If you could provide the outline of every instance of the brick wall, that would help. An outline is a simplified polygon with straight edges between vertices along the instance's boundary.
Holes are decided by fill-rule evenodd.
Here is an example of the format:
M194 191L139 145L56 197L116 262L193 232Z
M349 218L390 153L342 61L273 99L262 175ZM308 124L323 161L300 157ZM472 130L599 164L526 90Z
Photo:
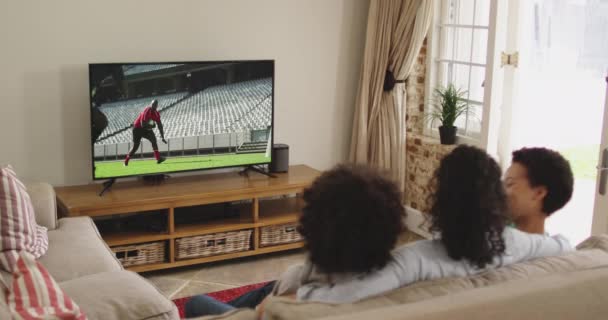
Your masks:
M427 199L431 191L429 184L434 173L439 164L440 160L453 149L455 145L450 146L442 145L435 139L423 136L415 133L412 133L407 135L407 148L406 157L407 161L406 176L406 185L405 196L407 205L422 212L428 212L429 207Z
M413 70L406 83L406 92L407 96L406 109L406 130L408 134L413 133L422 134L424 125L424 109L425 91L426 57L426 53L427 49L426 40L422 47Z
M425 84L426 63L427 51L426 40L417 59L415 67L406 84L407 96L406 126L407 136L406 141L407 145L406 158L407 159L405 201L407 205L422 212L428 212L428 206L427 199L430 193L429 184L433 174L443 156L449 153L455 146L440 145L439 139L423 136L423 129L425 125L424 118Z

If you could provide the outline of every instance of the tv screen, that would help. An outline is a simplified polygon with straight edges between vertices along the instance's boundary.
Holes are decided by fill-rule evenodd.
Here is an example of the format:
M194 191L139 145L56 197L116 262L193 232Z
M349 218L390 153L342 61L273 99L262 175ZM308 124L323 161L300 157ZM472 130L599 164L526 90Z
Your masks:
M270 163L273 134L274 61L257 61L187 62L163 63L106 63L89 65L93 179L100 179L179 172Z

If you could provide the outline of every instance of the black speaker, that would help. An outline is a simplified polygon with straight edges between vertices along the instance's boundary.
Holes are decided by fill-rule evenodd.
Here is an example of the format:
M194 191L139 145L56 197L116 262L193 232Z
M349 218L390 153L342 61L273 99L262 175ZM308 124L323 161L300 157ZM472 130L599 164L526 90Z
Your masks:
M270 166L270 172L277 173L283 172L287 172L289 167L289 146L285 144L273 144L272 153L272 158Z

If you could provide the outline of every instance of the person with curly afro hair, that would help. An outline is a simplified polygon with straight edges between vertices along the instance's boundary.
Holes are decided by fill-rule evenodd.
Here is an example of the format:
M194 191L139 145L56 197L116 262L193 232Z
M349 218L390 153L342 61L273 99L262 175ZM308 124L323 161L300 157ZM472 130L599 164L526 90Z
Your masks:
M405 210L402 204L402 194L394 182L378 170L359 165L339 165L334 168L321 174L303 193L304 206L299 221L298 232L303 236L308 257L306 263L290 266L277 282L271 282L228 303L223 303L204 295L195 296L185 305L187 318L215 314L221 314L240 307L256 308L271 291L274 295L293 296L301 284L327 284L342 283L383 268L392 260L391 250L395 247L399 235L404 229Z
M303 194L304 205L298 231L304 237L310 260L322 273L331 274L351 272L356 273L363 273L384 267L391 257L390 253L397 241L398 236L405 229L402 222L405 216L401 193L395 183L369 167L341 165L324 173L314 181L311 187L306 189Z
M565 206L572 197L574 180L572 171L568 161L558 152L544 148L523 148L512 153L512 163L506 172L504 181L507 193L511 216L518 229L528 232L541 234L545 233L545 220L555 212Z
M434 239L417 241L400 246L392 252L392 260L383 268L374 270L349 281L326 284L313 283L300 286L297 291L297 299L339 303L356 301L420 281L448 277L464 277L495 268L539 257L555 255L573 250L567 239L559 235L553 237L527 233L506 226L508 220L507 199L501 180L501 170L497 163L484 151L475 147L462 145L455 148L451 153L444 157L434 175L432 186L436 191L430 196L431 206L430 213L431 229L434 233Z

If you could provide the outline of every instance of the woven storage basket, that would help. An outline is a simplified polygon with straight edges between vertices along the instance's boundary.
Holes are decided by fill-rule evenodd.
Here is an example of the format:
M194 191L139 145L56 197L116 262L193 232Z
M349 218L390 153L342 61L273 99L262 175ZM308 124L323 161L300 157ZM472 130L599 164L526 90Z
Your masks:
M176 239L176 259L187 259L235 252L246 251L250 249L252 230L240 230L240 231L221 233L211 234L199 236L188 237Z
M122 263L123 267L148 264L160 263L165 262L165 250L166 246L165 241L158 241L160 242L155 242L140 244L113 247L111 248L118 260Z
M287 243L302 241L303 239L301 235L297 230L298 223L292 223L290 224L268 226L261 228L260 238L261 236L260 247L269 246Z

